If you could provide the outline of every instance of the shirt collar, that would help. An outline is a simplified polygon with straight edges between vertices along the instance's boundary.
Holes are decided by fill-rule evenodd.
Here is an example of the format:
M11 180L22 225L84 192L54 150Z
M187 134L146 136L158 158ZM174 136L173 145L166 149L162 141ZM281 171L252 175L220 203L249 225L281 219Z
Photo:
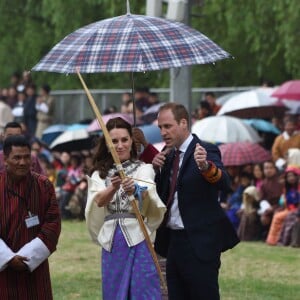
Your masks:
M179 148L180 152L185 153L190 143L192 142L193 138L192 134L189 134L188 138L185 140Z

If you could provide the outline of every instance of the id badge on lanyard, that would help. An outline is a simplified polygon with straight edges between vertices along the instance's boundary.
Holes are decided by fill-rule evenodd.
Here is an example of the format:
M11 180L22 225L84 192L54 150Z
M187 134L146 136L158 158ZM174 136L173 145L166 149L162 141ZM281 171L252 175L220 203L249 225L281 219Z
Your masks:
M26 227L29 228L36 226L40 224L38 216L36 215L31 214L30 210L28 213L28 217L25 218Z

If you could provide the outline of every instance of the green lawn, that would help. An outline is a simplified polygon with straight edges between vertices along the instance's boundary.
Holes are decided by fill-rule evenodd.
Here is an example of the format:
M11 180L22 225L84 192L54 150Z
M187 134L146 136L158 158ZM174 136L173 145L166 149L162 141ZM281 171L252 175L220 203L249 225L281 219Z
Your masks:
M300 249L287 247L274 247L268 246L263 243L247 243L245 242L240 244L232 250L225 252L222 256L222 265L220 273L220 291L222 300L247 300L300 300ZM62 231L57 250L50 258L50 263L53 291L55 300L86 299L100 299L101 295L100 248L91 242L85 226L85 222L79 221L64 221L62 225Z

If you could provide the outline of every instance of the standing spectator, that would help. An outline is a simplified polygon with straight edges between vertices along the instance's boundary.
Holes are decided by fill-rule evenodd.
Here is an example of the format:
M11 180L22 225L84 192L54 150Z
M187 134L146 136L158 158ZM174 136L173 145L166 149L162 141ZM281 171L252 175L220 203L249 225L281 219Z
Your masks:
M21 125L19 123L15 122L11 122L7 123L4 129L4 131L2 135L2 141L4 142L7 137L17 135L21 135L23 134ZM44 174L44 170L43 170L37 157L33 155L32 154L31 161L31 170L35 172L40 174ZM5 170L4 159L3 151L0 151L0 171Z
M212 110L210 104L206 101L201 101L198 108L196 112L196 116L195 116L197 120L201 120L202 119L213 115Z
M9 108L13 108L17 102L18 101L17 96L17 90L14 86L10 86L8 89L8 94L6 99L6 103L11 107Z
M14 107L13 106L12 113L14 117L14 121L20 123L24 123L24 107L27 96L25 92L26 91L19 91L18 94L18 100Z
M20 90L18 88L20 82L21 76L19 72L14 72L11 74L10 81L10 85L16 88L19 93Z
M217 114L221 107L221 106L216 103L216 97L214 93L212 92L206 92L204 98L204 100L208 102L210 106L212 114L215 115Z
M290 116L285 120L284 125L284 132L275 138L275 140L272 147L272 158L276 165L279 170L283 170L286 165L286 156L288 149L293 148L300 148L300 134L296 129L296 122L294 118Z
M38 138L42 138L43 131L51 125L53 121L54 117L55 101L54 97L49 94L51 90L49 85L45 84L40 88L40 92L39 95L36 100L36 106L35 106L37 113L37 126L36 130L35 135Z
M160 107L158 115L158 124L167 149L156 155L153 160L153 165L157 171L155 179L159 195L167 206L167 210L164 221L157 231L155 243L155 249L162 256L167 258L166 268L169 299L208 299L212 300L219 299L219 289L218 278L221 252L235 246L239 241L235 231L218 201L218 194L220 189L229 189L229 179L221 160L221 155L217 146L200 140L196 135L192 135L189 130L190 120L186 108L182 105L174 103L168 103Z
M27 133L30 138L34 137L36 129L37 123L36 114L37 116L36 105L36 86L33 84L31 84L26 87L26 92L27 96L24 107L24 121L27 131Z
M30 145L24 136L11 136L6 139L4 143L4 155L6 167L4 171L0 173L0 184L3 197L0 198L0 299L28 300L37 299L52 299L52 293L48 261L50 254L55 251L61 228L58 205L53 186L49 180L44 176L30 171L31 159L30 150Z
M0 133L1 135L3 131L6 124L13 121L14 118L12 112L11 108L5 101L4 97L2 95L0 98Z

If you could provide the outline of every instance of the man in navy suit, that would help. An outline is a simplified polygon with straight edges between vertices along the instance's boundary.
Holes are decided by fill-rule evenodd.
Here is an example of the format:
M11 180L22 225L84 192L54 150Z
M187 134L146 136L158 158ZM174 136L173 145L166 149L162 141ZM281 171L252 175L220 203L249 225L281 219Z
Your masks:
M219 292L218 277L220 265L220 256L222 252L235 246L239 241L235 231L220 205L218 201L219 191L229 189L229 178L222 164L220 151L217 146L201 141L197 136L190 133L189 115L184 105L173 103L168 103L160 107L158 115L158 122L163 140L166 144L165 149L154 157L153 165L157 172L156 177L157 191L168 208L165 219L157 232L155 243L155 248L158 254L167 258L166 268L169 300L202 300L214 300L220 299ZM180 150L179 169L177 177L175 195L169 198L171 180L175 150Z

